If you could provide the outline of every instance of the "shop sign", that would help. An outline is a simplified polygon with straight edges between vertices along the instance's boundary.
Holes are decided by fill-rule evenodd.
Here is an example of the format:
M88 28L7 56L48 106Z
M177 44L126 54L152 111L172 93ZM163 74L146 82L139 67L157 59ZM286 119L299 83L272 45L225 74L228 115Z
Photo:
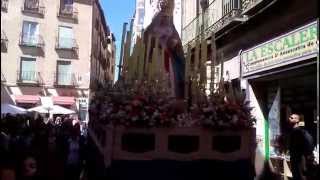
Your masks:
M295 62L296 59L307 56L312 54L316 54L318 50L318 32L317 23L313 22L300 28L276 38L255 47L245 51L241 54L242 70L242 74L246 75L284 65L290 63Z
M89 99L85 98L78 98L80 108L87 108L88 107L88 103L87 100Z

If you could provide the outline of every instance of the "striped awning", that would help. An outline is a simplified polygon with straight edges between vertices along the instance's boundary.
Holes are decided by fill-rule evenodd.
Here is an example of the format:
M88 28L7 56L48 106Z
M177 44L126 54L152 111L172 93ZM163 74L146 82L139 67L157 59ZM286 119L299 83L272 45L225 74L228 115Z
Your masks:
M35 104L39 102L40 101L40 97L36 95L16 95L14 96L16 103L22 103Z
M75 104L76 100L75 102L75 97L71 96L54 96L53 99L53 103L57 105L71 105Z

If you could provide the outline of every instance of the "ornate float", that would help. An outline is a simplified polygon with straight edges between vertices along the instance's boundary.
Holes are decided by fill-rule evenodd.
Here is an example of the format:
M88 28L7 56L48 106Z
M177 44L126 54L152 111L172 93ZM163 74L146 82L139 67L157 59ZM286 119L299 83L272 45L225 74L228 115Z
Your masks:
M159 12L153 19L152 23L145 31L142 38L138 38L132 50L130 48L131 35L129 31L123 55L124 60L120 78L115 85L107 85L97 90L92 98L89 110L90 114L89 133L104 158L105 167L110 168L118 161L149 161L166 160L178 162L192 162L204 160L216 160L224 162L236 162L245 160L253 164L255 147L255 131L254 127L255 119L251 116L249 103L245 101L245 93L231 83L220 79L218 83L211 86L210 91L207 87L206 63L207 59L206 52L206 39L198 43L194 58L191 58L191 51L187 52L185 59L180 39L174 27L172 19L172 8L174 1L159 1ZM211 77L211 82L215 82L214 77Z

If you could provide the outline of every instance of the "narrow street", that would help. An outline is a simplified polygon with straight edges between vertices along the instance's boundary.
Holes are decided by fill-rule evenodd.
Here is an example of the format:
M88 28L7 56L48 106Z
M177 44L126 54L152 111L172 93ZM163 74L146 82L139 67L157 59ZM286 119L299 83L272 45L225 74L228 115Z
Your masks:
M0 132L0 180L219 180L319 180L319 20L319 0L100 0L1 0L1 109Z

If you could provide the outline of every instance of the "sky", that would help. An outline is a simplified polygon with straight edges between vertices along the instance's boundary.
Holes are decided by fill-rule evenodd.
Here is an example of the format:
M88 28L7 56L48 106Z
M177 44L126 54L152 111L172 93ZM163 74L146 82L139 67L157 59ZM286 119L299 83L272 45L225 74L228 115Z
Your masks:
M104 11L104 14L108 25L110 29L114 34L116 38L116 46L117 50L116 57L116 65L118 65L120 54L122 33L123 23L125 22L129 22L131 17L132 17L135 9L135 0L100 0L100 2ZM116 66L115 73L115 80L117 80L118 76L118 66Z

